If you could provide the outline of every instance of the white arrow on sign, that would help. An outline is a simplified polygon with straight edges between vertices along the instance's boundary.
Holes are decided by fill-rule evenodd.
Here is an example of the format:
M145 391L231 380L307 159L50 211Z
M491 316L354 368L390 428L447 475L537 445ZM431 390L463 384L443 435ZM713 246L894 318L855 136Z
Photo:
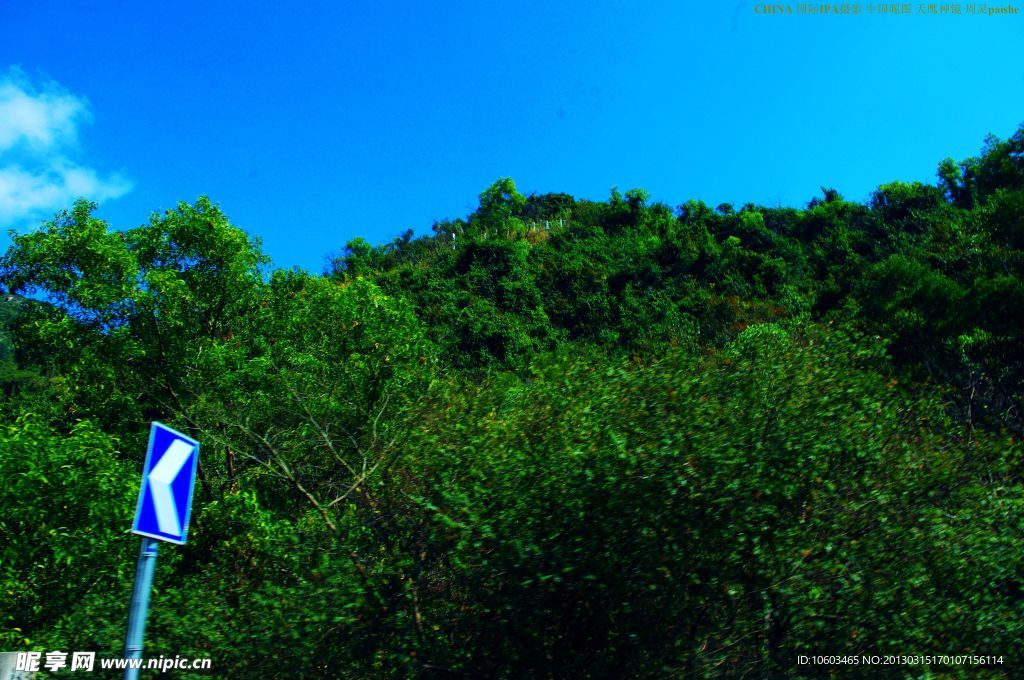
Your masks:
M174 441L167 449L164 454L148 476L155 511L160 532L177 536L181 534L182 529L176 505L171 486L195 449L195 446L179 439Z

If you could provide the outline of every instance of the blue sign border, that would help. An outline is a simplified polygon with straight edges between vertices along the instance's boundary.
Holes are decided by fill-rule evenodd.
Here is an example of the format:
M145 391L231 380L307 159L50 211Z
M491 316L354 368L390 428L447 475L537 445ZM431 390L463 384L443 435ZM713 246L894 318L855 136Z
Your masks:
M154 421L151 424L150 434L133 524L130 532L143 536L180 545L186 544L191 511L195 479L198 467L198 462L200 443L194 439L162 423ZM144 505L152 506L152 500L146 503L149 492L149 475L152 470L154 448L158 434L162 431L170 435L172 439L180 439L192 444L195 448L190 458L191 471L188 477L186 498L183 516L181 520L182 531L180 536L140 530L139 527ZM181 488L183 474L179 475L179 479L175 481L175 486ZM165 447L161 455L166 451Z

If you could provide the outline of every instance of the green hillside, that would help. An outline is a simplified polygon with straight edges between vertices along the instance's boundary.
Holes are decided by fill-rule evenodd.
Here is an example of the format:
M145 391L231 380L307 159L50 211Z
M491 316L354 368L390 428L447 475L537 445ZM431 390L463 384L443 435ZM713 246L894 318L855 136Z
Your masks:
M15 237L0 270L0 649L88 650L119 657L139 538L129 533L150 420L167 423L203 442L189 544L161 548L147 634L147 655L211 656L215 677L533 678L879 677L879 667L800 665L800 656L986 654L982 664L920 663L912 677L1016 677L1024 665L1024 341L1024 126L1008 141L989 137L977 157L940 163L935 183L882 183L866 203L850 202L829 187L803 207L655 203L644 190L613 191L604 203L555 194L523 196L507 177L484 190L472 215L437 222L427 237L407 232L386 245L348 241L322 275L270 268L258 244L204 197L119 232L93 215L96 206L83 201L31 233Z

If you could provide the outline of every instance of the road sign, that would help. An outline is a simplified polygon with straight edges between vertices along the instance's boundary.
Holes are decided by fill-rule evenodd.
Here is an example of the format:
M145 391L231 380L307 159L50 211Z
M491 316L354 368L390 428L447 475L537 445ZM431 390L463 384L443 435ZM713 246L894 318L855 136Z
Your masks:
M199 442L161 423L153 422L149 442L132 532L156 539L178 544L185 544L187 535L194 482L198 462Z

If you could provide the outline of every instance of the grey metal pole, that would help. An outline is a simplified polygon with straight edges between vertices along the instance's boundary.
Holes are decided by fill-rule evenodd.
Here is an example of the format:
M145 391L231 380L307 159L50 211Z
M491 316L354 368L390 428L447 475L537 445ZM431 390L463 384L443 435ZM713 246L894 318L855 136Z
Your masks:
M144 635L149 602L159 543L156 539L143 536L138 559L136 577L132 593L127 630L124 655L126 659L141 659L142 655ZM137 668L126 667L123 680L137 680L140 672Z

